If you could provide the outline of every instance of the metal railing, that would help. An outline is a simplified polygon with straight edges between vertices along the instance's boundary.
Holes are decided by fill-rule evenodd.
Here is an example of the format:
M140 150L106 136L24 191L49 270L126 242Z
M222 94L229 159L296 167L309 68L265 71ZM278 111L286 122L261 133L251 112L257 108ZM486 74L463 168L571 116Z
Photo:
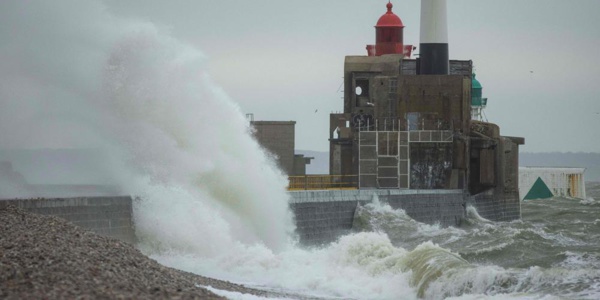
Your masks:
M358 188L358 175L306 175L304 176L292 176L288 177L289 181L288 190L292 191L295 190L333 190L354 189Z
M426 130L433 131L454 131L454 125L452 121L448 121L438 118L427 119L426 117L417 116L415 120L405 120L393 118L381 118L373 120L372 118L363 117L360 123L353 125L360 131L422 131Z

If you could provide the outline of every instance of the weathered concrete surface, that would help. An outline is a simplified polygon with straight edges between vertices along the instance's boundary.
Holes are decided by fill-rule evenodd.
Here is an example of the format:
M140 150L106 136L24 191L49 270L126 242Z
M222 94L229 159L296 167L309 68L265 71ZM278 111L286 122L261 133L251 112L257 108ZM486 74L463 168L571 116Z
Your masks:
M295 121L251 121L251 125L254 129L253 134L259 144L275 156L278 165L288 176L296 175L294 168L295 131Z
M292 198L290 206L296 217L296 230L301 244L310 246L329 243L334 241L342 235L352 232L352 226L357 205L370 203L375 195L383 202L387 202L393 208L405 210L410 217L417 221L431 224L439 223L443 226L450 226L459 225L465 214L465 198L462 190L372 190L299 191L288 192Z
M393 209L402 209L413 219L420 222L430 224L434 224L438 223L444 227L460 225L465 215L465 198L463 192L457 191L456 193L434 194L428 194L424 193L411 195L391 195L387 197L387 201Z
M474 196L469 199L468 204L473 205L476 209L479 215L484 218L489 220L498 222L503 221L511 221L521 219L521 203L519 197L518 192L505 193L500 191L491 190Z
M506 194L505 198L500 199L492 191L471 197L465 196L461 190L341 190L295 191L289 192L291 199L290 206L295 216L297 232L302 245L318 245L334 241L342 235L352 232L353 221L357 205L364 205L373 201L375 195L395 209L402 209L412 218L417 221L430 224L438 223L444 226L457 226L465 216L465 206L467 201L476 207L481 216L493 221L510 221L520 218L520 202L517 194ZM132 217L132 197L124 197L101 197L46 199L0 200L0 207L12 204L31 212L61 217L81 227L105 236L116 238L129 243L135 243L135 235Z
M121 196L119 197L87 197L83 198L31 199L18 199L0 200L0 207L4 207L11 204L30 212L45 215L52 215L60 217L69 221L78 226L92 231L104 236L112 237L133 244L136 242L132 216L132 198L128 196Z

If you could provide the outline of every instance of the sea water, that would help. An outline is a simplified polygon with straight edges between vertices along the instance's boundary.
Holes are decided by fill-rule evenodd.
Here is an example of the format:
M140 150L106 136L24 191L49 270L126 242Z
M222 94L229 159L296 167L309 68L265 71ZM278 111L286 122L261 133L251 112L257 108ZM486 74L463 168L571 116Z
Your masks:
M444 298L469 299L599 299L600 292L600 203L592 197L600 197L600 183L588 183L588 200L557 198L522 202L522 220L500 223L488 221L478 216L475 209L469 207L467 223L460 227L444 227L420 223L407 216L404 211L393 209L384 203L368 204L357 211L355 224L363 224L361 228L354 228L359 232L341 237L336 243L315 249L291 248L278 253L256 246L208 259L191 254L170 253L154 256L161 262L184 270L249 284L256 287L298 293L308 297L370 299L439 299Z
M590 200L556 199L523 202L523 220L506 223L493 223L479 217L475 209L468 208L468 222L465 226L447 228L419 223L384 203L377 203L359 208L356 232L320 248L305 248L297 244L285 189L286 179L273 161L251 137L250 129L239 107L213 82L205 71L206 58L196 49L173 38L150 23L116 18L98 1L66 1L69 11L52 2L38 2L35 6L15 0L3 9L0 30L12 30L0 51L1 77L0 146L11 148L98 148L107 153L110 175L123 190L134 197L134 219L141 250L165 265L200 274L303 297L371 299L438 299L446 297L462 299L507 299L600 298L599 209L599 188L597 184L588 184ZM23 25L21 20L37 20Z
M487 221L479 216L474 208L468 207L467 223L460 227L443 228L419 223L411 219L402 211L393 210L388 206L379 207L372 205L359 209L358 216L370 220L371 229L386 233L397 247L408 249L416 249L425 243L432 243L459 256L468 263L450 267L443 266L441 271L431 279L422 295L426 298L461 297L476 295L534 298L555 296L570 299L597 299L600 295L600 203L592 197L599 197L600 183L588 183L587 193L593 198L579 199L553 198L549 199L524 201L522 205L522 220L500 223Z

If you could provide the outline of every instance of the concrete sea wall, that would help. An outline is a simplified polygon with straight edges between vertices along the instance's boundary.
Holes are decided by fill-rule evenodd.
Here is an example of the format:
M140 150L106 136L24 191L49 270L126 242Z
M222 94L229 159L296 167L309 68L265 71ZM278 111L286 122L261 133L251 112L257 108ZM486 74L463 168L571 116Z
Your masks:
M466 214L465 207L467 203L474 205L482 217L495 221L509 221L520 218L520 202L517 195L508 194L503 198L490 192L471 197L465 195L462 190L388 190L364 189L362 190L344 190L290 191L290 207L295 216L296 228L301 244L311 246L333 242L342 235L352 232L355 211L358 205L365 205L372 202L375 196L383 203L389 204L392 208L405 210L406 214L417 221L430 224L438 223L443 226L459 226ZM72 198L0 200L0 207L11 204L34 213L61 217L81 227L105 236L116 238L131 243L136 242L132 212L132 198L128 196L121 197L84 197Z
M376 194L380 201L388 203L393 208L405 210L410 217L417 221L431 224L439 223L443 226L451 226L460 225L461 220L465 217L465 197L462 190L371 190L335 190L313 191L290 191L291 201L290 206L296 218L296 231L302 245L316 245L328 243L334 241L341 235L351 232L355 212L358 205L364 205L373 201Z
M469 198L468 204L474 206L480 216L491 221L498 222L505 222L521 219L521 203L518 192L509 192L490 190L489 191L473 196Z
M0 207L11 204L31 212L46 215L53 215L66 219L74 224L102 235L115 238L132 244L136 242L132 216L132 198L128 196L123 196L119 197L92 197L70 198L44 199L22 199L0 200Z

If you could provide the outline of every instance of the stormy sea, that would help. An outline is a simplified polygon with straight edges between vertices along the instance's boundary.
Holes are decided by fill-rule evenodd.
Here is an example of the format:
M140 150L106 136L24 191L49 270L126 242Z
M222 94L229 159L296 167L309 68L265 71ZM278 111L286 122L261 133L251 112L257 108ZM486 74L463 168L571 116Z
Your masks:
M356 233L341 237L337 242L320 248L308 249L295 246L276 253L259 246L247 247L239 252L208 259L193 254L172 252L153 255L161 263L185 270L241 283L261 289L290 293L309 299L520 299L598 299L600 294L600 202L600 183L587 182L588 200L560 198L523 201L522 206L522 220L503 223L491 222L480 217L475 209L469 207L466 222L460 227L443 227L415 222L402 211L376 201L357 210L354 223Z
M582 200L558 198L523 202L522 220L506 223L492 223L480 218L475 210L469 209L468 220L459 228L422 224L410 219L405 213L378 202L359 209L355 219L357 231L321 248L303 248L295 239L293 217L288 207L287 179L253 138L242 110L211 78L207 71L205 55L195 48L174 38L150 22L117 18L99 1L69 1L72 14L51 2L39 2L35 5L16 0L2 11L0 30L11 30L0 53L0 100L0 149L76 148L96 149L105 155L100 172L124 193L134 197L134 220L139 249L162 264L195 273L306 298L343 299L437 299L454 297L458 299L600 299L600 184L588 184L589 199ZM42 20L19 27L20 20ZM231 298L252 299L250 295L227 295Z
M416 222L400 210L395 210L384 204L370 204L360 209L357 215L366 230L384 233L394 246L408 251L405 269L413 271L410 280L418 296L430 299L453 297L460 299L502 299L506 298L525 299L598 299L600 294L600 202L600 182L587 182L587 192L591 197L586 200L557 197L549 199L522 201L522 220L503 223L491 222L480 217L474 208L467 207L467 222L460 227L441 228Z

